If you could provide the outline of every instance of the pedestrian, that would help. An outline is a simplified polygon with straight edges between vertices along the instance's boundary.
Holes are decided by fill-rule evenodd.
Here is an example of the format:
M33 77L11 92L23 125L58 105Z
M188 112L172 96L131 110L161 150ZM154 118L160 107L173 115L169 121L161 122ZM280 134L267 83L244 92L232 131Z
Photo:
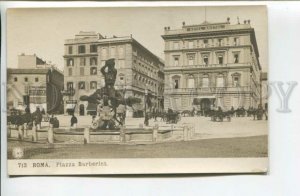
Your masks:
M50 125L54 125L54 115L52 114L49 120L49 125L52 124Z
M53 123L53 128L59 128L59 121L56 116L55 118L54 116Z
M71 127L76 128L77 126L78 121L76 116L75 116L73 112L71 120Z

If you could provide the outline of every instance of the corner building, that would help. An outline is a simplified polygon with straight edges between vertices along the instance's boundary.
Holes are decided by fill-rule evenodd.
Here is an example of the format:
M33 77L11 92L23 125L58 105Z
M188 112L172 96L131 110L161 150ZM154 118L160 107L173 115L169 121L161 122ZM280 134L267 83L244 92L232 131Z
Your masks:
M182 111L196 109L202 110L220 106L225 110L229 110L232 106L236 109L243 106L246 109L251 106L256 107L260 102L260 77L261 67L259 61L259 53L256 41L255 32L250 23L250 19L241 24L230 24L230 20L228 17L227 22L219 23L211 23L205 22L198 25L187 25L183 22L181 29L170 29L170 27L165 27L165 32L162 36L165 42L165 91L164 102L165 108L169 108Z
M119 37L114 36L110 38L103 37L101 34L93 32L81 32L75 36L75 39L67 39L65 42L65 53L64 58L65 62L64 71L64 91L65 113L75 112L80 115L86 115L95 110L95 106L89 105L87 101L80 101L81 95L90 95L104 86L104 78L99 70L104 66L106 59L115 58L115 67L118 71L115 86L116 90L123 90L125 97L133 96L141 99L143 104L145 97L145 89L151 95L153 107L158 110L162 110L163 106L164 74L163 75L164 62L158 57L143 46L131 36Z

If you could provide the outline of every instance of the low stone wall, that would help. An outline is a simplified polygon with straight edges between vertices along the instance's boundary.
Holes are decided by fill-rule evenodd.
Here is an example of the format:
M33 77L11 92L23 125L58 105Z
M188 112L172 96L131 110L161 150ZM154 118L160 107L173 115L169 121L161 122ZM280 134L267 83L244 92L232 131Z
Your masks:
M121 130L115 131L93 131L89 128L79 128L75 129L65 128L54 129L50 126L47 131L47 129L36 130L35 126L32 130L25 130L20 127L17 129L9 129L8 138L12 138L21 140L26 141L38 142L39 141L46 141L49 143L78 143L82 144L93 143L112 143L141 142L162 142L167 139L184 140L188 140L193 137L193 133L190 128L186 126L182 127L178 126L164 126L160 127L156 125L152 128L141 128L143 127L135 128L134 127L128 128L121 128Z

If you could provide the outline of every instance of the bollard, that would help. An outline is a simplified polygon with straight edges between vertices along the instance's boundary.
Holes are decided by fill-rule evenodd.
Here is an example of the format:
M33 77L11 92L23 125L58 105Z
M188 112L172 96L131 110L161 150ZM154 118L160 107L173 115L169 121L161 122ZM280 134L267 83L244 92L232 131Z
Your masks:
M51 123L48 130L48 143L53 144L54 143L54 139L53 126Z
M32 140L33 142L37 142L38 138L37 133L37 129L35 125L36 124L33 124L32 129Z
M84 144L89 144L90 142L90 128L88 127L84 129Z
M19 125L18 128L18 139L20 140L24 140L24 134L23 125Z
M28 127L27 123L24 123L24 138L28 137Z
M155 142L157 141L158 132L159 126L158 128L158 124L155 124L154 128L153 129L152 141Z
M125 143L126 141L126 136L124 126L121 126L120 129L120 142L121 142Z
M184 124L183 131L183 140L186 141L188 140L188 127L185 125Z

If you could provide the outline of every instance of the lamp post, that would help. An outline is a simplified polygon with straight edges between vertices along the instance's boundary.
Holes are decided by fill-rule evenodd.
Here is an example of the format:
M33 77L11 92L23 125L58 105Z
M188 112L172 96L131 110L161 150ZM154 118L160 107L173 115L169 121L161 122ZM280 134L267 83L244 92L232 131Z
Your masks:
M149 125L149 120L147 114L147 102L148 94L148 90L146 87L145 91L144 106L145 117L143 118L145 118L144 121L144 125L147 126Z

